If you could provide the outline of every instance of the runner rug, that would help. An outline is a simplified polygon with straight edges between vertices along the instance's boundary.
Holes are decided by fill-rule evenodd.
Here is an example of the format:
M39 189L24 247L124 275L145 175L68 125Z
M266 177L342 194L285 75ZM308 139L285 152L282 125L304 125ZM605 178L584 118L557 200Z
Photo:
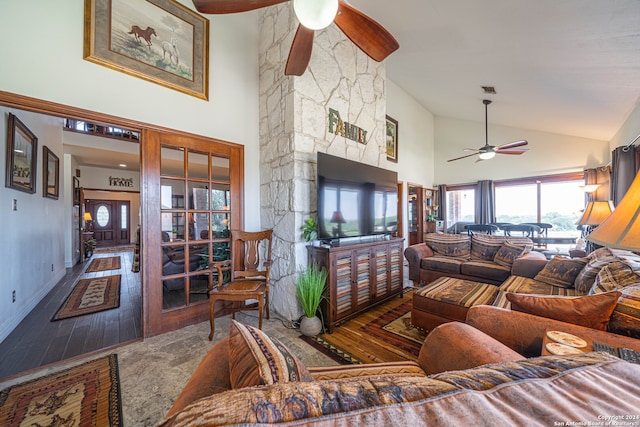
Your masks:
M98 258L93 259L89 266L85 272L87 273L105 271L112 270L116 270L120 269L120 256L116 256L112 257L108 257Z
M122 426L122 413L117 358L115 354L110 355L52 374L12 386L0 392L0 426Z
M341 363L349 363L353 364L387 362L409 360L417 361L419 352L426 333L410 325L410 314L413 290L410 289L403 294L402 298L396 297L359 315L335 328L333 334L325 333L312 338L302 337L307 341Z
M120 287L121 275L108 276L84 279L80 280L75 286L69 296L52 319L53 321L88 314L119 307L120 303Z

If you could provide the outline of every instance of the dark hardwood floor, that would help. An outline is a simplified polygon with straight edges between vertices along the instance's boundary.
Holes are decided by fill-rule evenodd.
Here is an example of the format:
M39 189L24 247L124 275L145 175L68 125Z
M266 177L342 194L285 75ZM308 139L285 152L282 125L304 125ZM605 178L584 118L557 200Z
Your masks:
M65 276L0 345L0 380L42 366L134 340L142 338L142 304L140 274L131 272L132 251L124 252L108 252L96 253L87 261L68 269ZM121 274L120 306L116 309L55 321L51 319L73 289L79 279ZM121 268L117 270L104 271L93 273L84 273L90 262L97 257L117 256L121 256Z

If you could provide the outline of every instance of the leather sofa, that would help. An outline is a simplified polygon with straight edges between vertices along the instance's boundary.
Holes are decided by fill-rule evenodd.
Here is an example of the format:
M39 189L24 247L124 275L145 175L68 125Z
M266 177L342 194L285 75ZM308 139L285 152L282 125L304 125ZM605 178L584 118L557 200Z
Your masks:
M309 369L312 378L301 381L291 381L232 389L230 366L234 366L234 358L244 357L249 350L238 354L227 338L216 344L204 358L159 426L255 424L264 423L287 425L368 425L493 426L498 425L547 426L559 421L574 420L597 423L604 416L615 414L634 415L640 406L640 365L632 364L602 353L584 353L580 355L525 358L526 354L540 355L540 339L548 328L580 333L582 329L573 325L484 305L470 310L468 324L455 322L442 325L431 332L424 341L418 362L399 362L382 364L354 365Z
M531 250L534 242L529 238L517 237L474 234L475 235L430 233L425 236L425 242L413 245L406 248L404 253L409 265L409 278L416 285L420 283L429 283L441 277L451 277L492 284L500 284L511 275L529 275L528 270L533 269L538 269L546 263L546 257L542 254ZM513 260L499 258L500 253L513 254L502 247L509 248L517 246L522 247L522 253Z

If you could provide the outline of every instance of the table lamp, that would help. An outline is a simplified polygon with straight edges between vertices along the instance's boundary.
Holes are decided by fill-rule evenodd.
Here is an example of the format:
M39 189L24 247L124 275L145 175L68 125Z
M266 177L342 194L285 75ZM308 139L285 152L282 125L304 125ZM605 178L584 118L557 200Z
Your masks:
M612 248L636 251L640 251L640 173L638 173L625 195L613 212L594 230L585 239L599 245Z
M85 212L83 216L83 218L85 225L85 230L90 231L92 231L92 222L93 220L90 212Z

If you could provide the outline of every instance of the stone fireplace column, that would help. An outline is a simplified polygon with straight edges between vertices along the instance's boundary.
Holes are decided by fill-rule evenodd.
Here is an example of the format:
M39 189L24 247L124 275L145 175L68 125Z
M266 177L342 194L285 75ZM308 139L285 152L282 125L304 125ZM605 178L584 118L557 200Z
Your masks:
M385 125L386 103L385 89L386 77L384 64L375 62L358 49L334 24L323 30L316 31L310 66L301 77L284 76L284 71L292 40L298 25L291 3L265 8L261 16L259 62L260 84L259 104L261 215L262 228L274 228L273 259L270 301L272 310L285 319L296 320L303 314L296 297L296 279L298 268L305 268L307 263L306 243L302 238L300 229L306 218L317 215L316 192L316 155L318 151L380 167L387 167L385 143ZM365 145L338 134L329 132L328 117L330 108L339 112L342 120L368 131Z

